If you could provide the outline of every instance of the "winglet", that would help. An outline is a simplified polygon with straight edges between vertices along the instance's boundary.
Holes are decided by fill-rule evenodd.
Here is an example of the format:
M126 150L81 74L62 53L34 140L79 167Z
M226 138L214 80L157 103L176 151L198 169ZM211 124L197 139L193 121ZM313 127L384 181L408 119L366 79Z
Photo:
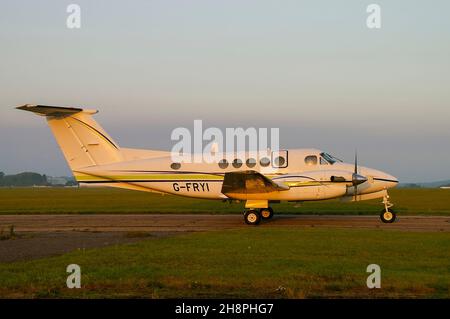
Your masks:
M97 110L86 110L81 108L67 107L50 106L44 105L38 105L26 104L15 108L18 109L28 111L44 116L65 116L77 113L82 112L90 114L94 114L98 112Z

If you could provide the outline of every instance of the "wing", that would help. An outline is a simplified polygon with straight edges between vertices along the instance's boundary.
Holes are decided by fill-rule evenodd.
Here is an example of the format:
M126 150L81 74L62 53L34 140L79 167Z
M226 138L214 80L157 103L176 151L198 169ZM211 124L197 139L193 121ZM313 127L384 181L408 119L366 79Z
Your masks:
M225 173L224 180L222 186L222 193L228 196L228 194L248 194L267 193L272 192L289 190L289 187L283 184L275 182L261 174L255 171L251 170L244 171L234 172Z

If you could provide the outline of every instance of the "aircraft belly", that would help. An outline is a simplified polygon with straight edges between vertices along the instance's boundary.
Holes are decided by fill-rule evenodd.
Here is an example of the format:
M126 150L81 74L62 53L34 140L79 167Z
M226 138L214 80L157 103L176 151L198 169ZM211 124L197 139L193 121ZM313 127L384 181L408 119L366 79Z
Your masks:
M320 186L312 186L292 187L288 190L284 191L279 191L263 193L254 193L250 194L242 193L231 193L227 194L230 198L242 200L256 200L258 199L294 201L312 201L317 200L330 199L340 197L346 194L346 185L322 185Z

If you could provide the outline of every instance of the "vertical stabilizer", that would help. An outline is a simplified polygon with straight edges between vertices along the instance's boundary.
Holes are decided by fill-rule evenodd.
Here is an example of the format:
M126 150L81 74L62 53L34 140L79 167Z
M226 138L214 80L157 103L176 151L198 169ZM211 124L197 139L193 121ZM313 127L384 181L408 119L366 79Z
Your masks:
M83 167L107 164L122 161L123 158L119 147L112 139L92 117L98 111L94 110L84 110L80 108L61 107L38 105L26 105L18 107L18 109L30 111L39 115L45 116L50 127L65 157L68 164L72 171Z

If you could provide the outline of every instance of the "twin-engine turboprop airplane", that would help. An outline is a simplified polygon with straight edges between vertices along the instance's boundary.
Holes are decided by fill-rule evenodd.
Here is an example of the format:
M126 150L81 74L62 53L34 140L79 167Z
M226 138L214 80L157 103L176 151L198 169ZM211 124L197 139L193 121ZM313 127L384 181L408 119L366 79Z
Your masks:
M339 198L344 201L356 201L383 198L384 208L380 215L382 222L389 223L395 222L396 215L391 208L387 189L397 186L398 180L389 174L373 169L357 165L356 155L354 164L347 164L325 152L315 149L300 149L258 152L256 156L248 152L235 153L232 160L228 160L230 154L223 154L222 160L214 163L186 163L174 162L170 152L151 150L132 149L120 147L113 140L90 116L98 112L79 108L36 105L25 105L17 108L33 112L45 117L77 181L83 186L101 185L141 191L167 193L197 198L245 201L244 219L247 224L256 225L263 219L270 219L273 215L273 210L268 204L281 201L313 201Z

